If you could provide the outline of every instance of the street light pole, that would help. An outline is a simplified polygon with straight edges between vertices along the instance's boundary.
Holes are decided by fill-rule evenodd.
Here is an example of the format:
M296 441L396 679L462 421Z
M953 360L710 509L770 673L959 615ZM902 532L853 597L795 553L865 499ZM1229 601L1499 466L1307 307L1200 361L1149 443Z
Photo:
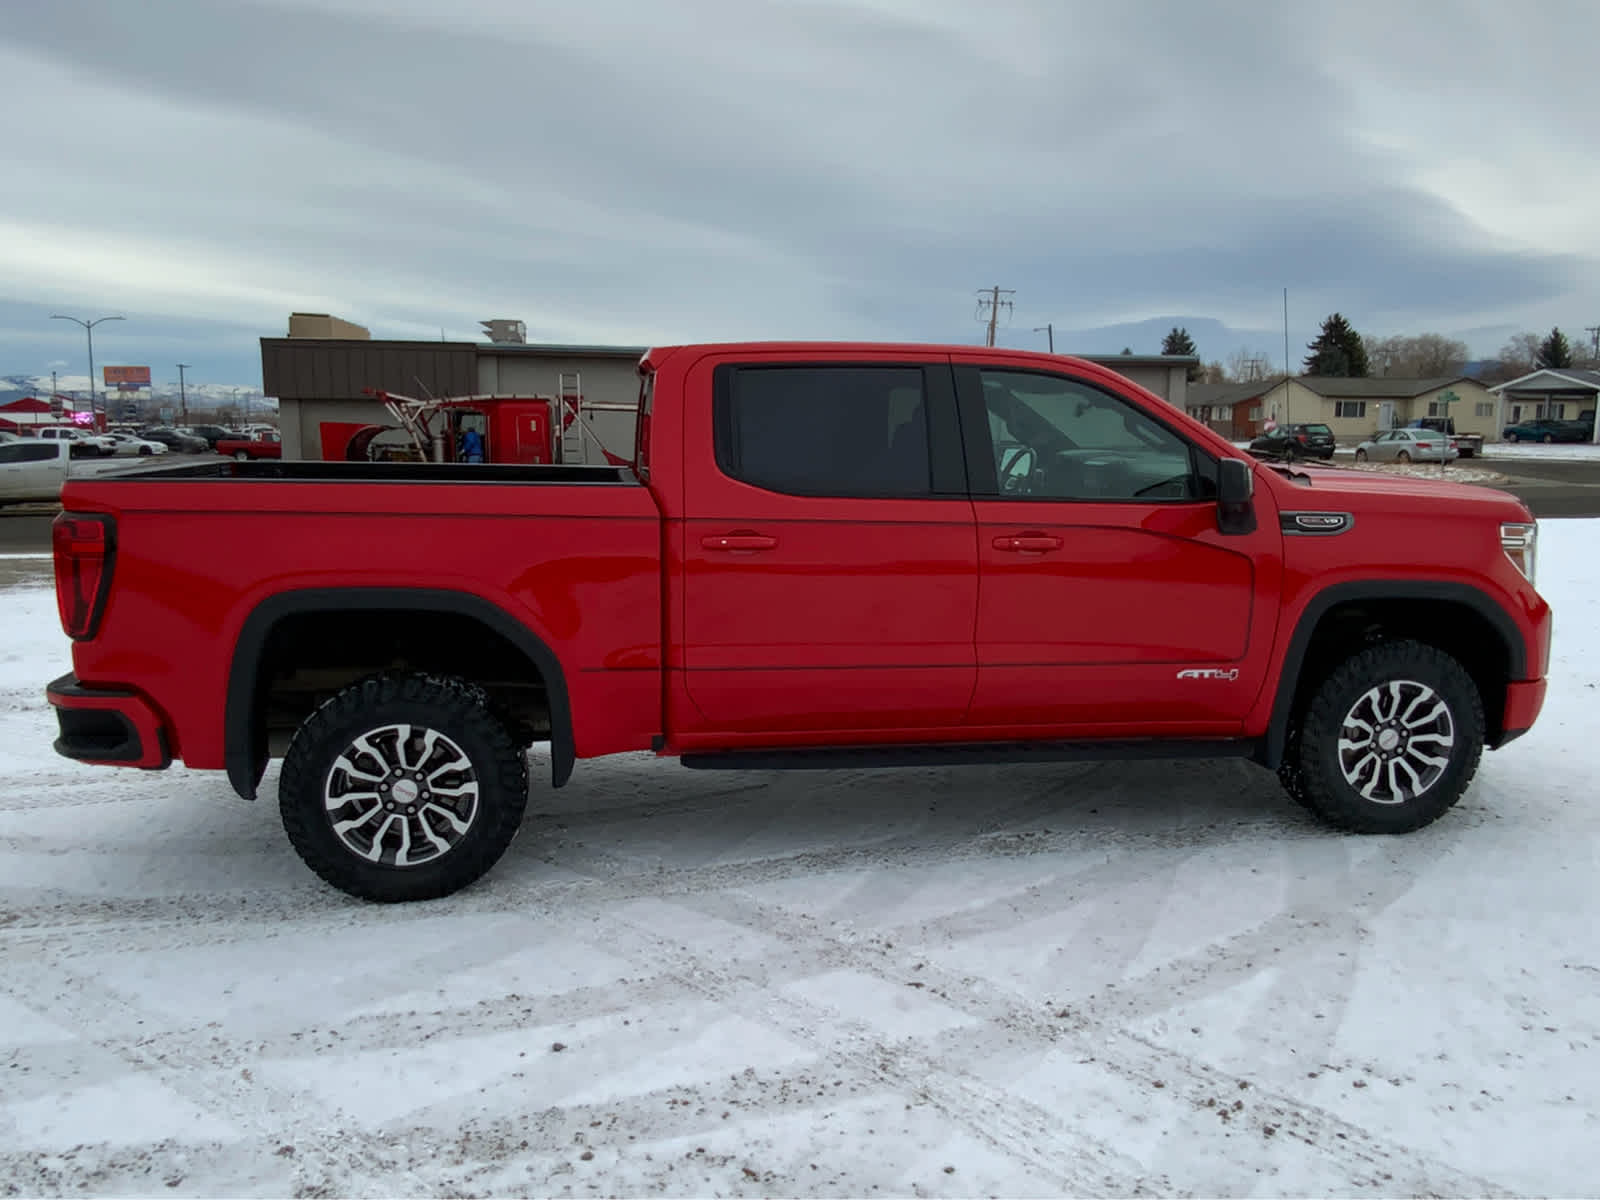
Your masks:
M76 317L59 315L52 315L52 319L65 319L78 324L85 329L88 347L88 362L92 421L98 414L94 377L94 366L92 340L92 328L97 324L111 320L125 320L123 316L107 316L87 321Z
M187 425L187 419L185 377L185 372L191 364L177 364L180 374L180 424Z
M1046 331L1048 335L1049 352L1053 355L1053 324L1048 324L1044 327L1034 327L1033 332Z

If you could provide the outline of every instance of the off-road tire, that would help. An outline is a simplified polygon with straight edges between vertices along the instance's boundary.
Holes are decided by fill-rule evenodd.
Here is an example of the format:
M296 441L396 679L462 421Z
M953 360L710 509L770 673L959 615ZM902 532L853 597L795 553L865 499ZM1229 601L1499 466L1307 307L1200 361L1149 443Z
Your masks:
M435 899L454 893L481 878L500 859L519 829L528 801L527 763L523 752L492 709L482 689L457 678L401 673L374 676L350 685L321 705L297 730L286 752L279 780L280 815L289 840L306 865L331 886L363 900L390 903ZM381 727L408 724L443 735L468 758L478 787L478 808L467 829L450 848L424 864L397 866L367 861L346 845L336 832L323 795L336 762L356 738Z
M1279 776L1289 794L1329 825L1358 834L1395 834L1415 831L1435 821L1460 799L1478 768L1484 744L1485 716L1477 686L1462 666L1442 650L1414 641L1393 641L1362 649L1333 670L1316 688L1289 741ZM1346 777L1340 761L1339 741L1347 719L1363 696L1394 681L1408 681L1430 688L1447 709L1454 740L1437 780L1418 794L1392 804L1367 798Z

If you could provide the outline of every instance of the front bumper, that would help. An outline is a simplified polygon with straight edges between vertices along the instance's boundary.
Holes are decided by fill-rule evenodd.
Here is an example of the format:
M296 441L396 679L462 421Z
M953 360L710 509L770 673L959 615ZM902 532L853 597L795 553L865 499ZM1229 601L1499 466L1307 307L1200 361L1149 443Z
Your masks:
M1547 689L1546 679L1513 683L1507 685L1502 732L1491 748L1498 749L1529 731L1536 721L1542 709Z
M135 767L143 769L163 769L171 765L170 741L159 716L145 698L130 689L93 687L81 684L72 672L47 685L47 700L56 710L60 734L52 746L62 756L89 764Z

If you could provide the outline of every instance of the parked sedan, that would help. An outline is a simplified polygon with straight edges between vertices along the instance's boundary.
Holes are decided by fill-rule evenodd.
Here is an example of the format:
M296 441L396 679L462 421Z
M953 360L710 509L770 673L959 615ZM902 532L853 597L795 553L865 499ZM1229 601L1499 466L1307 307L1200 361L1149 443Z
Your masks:
M1456 443L1431 430L1406 428L1380 432L1357 446L1355 456L1357 462L1370 461L1408 463L1415 461L1449 462L1459 457L1459 450Z
M120 456L149 456L168 452L168 447L165 443L124 433L111 433L103 436L117 444L113 454Z
M1547 443L1588 441L1592 433L1592 425L1586 427L1575 421L1546 418L1536 418L1509 425L1503 431L1502 436L1505 441L1513 443L1523 441Z
M204 439L184 434L169 428L152 428L143 430L139 436L144 439L163 443L168 449L189 453L202 453L210 448Z

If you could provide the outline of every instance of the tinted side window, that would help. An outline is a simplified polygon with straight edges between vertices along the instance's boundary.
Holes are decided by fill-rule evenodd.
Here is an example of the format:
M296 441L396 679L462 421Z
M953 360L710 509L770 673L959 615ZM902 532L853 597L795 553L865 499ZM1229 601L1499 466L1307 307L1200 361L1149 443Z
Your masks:
M45 444L34 444L22 443L19 448L24 452L19 456L19 461L39 461L54 460L60 458L60 451L58 446Z
M26 448L20 443L0 443L0 463L12 463L25 461L21 451Z
M1211 499L1216 495L1214 463L1173 432L1123 400L1088 385L1057 376L986 369L981 374L1001 494L1043 499L1177 501Z
M922 370L916 366L724 366L717 369L715 425L718 466L731 477L774 492L808 496L923 497L932 495L928 426Z

